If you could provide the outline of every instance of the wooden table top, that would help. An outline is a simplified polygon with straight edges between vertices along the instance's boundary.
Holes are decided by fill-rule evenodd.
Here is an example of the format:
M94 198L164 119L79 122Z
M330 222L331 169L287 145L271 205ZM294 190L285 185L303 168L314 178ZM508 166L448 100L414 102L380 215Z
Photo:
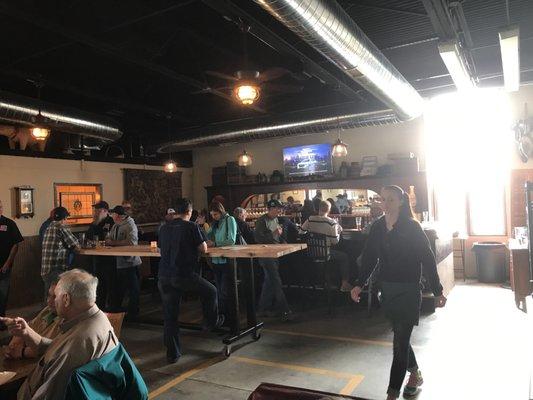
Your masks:
M241 245L208 248L206 256L213 257L242 258L278 258L307 248L306 243L300 244L269 244ZM105 247L86 249L81 249L78 254L85 255L112 256L129 256L152 257L160 257L160 253L157 249L153 249L148 245L139 245L137 246L127 246Z
M18 380L25 379L32 371L37 363L38 359L23 359L17 360L5 359L3 351L0 350L0 372L9 371L16 372L16 375L10 380L3 385L5 385Z

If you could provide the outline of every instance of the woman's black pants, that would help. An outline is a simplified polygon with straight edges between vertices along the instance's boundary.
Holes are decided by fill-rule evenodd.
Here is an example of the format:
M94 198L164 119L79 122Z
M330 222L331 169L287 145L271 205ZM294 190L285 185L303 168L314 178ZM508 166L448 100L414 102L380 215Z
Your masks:
M389 387L387 393L392 395L399 396L402 384L404 380L407 371L414 372L418 370L418 367L414 352L410 344L410 339L413 329L413 325L409 323L399 322L393 322L393 330L394 334L393 347L393 360L390 373Z

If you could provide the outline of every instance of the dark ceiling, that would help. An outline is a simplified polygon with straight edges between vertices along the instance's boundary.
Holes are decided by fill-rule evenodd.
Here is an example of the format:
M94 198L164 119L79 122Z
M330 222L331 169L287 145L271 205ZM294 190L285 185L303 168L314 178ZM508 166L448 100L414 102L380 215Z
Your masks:
M186 128L239 119L279 115L288 112L351 102L357 112L385 107L319 54L250 0L198 0L194 1L144 0L69 0L19 0L0 2L0 35L3 39L0 45L0 90L36 98L37 91L31 81L43 81L42 100L114 118L129 138L139 138L148 144L166 141L169 135L167 115L171 114L170 135L177 138ZM366 34L424 97L450 89L453 85L437 51L438 36L422 0L340 0L339 2ZM463 0L462 5L471 39L470 50L477 77L482 85L501 85L501 65L497 31L509 23L520 24L522 81L533 80L533 0L509 0L508 14L505 0ZM237 105L226 91L204 94L192 94L202 89L223 86L226 82L208 75L204 71L220 71L230 75L244 66L242 25L251 27L246 39L249 66L260 71L273 67L282 67L292 72L275 82L304 87L301 93L264 95L255 110Z

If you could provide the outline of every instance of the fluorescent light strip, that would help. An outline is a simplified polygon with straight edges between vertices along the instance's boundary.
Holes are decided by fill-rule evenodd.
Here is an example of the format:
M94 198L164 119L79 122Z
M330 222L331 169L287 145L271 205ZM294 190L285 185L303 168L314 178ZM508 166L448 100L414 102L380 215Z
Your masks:
M468 90L474 88L473 80L468 72L461 56L457 43L453 41L449 42L445 42L438 45L439 52L458 90Z
M511 27L499 32L500 48L501 51L504 83L505 90L509 92L518 91L520 82L520 68L519 45L519 29L516 25L515 27Z

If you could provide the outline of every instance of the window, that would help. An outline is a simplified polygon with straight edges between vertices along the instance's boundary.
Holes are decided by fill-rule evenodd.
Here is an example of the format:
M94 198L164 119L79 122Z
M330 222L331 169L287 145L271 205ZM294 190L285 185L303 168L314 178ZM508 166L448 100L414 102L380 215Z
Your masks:
M451 230L474 235L506 235L505 188L509 178L512 137L510 130L510 114L507 94L500 90L488 89L477 89L466 93L456 93L440 96L430 100L424 117L425 123L425 130L428 178L435 195L435 205L437 220Z
M80 224L88 224L92 222L93 216L93 212L92 205L101 200L102 196L102 184L88 184L56 183L54 185L55 201L54 207L63 206L69 211L70 215L68 219L69 224L77 225Z

